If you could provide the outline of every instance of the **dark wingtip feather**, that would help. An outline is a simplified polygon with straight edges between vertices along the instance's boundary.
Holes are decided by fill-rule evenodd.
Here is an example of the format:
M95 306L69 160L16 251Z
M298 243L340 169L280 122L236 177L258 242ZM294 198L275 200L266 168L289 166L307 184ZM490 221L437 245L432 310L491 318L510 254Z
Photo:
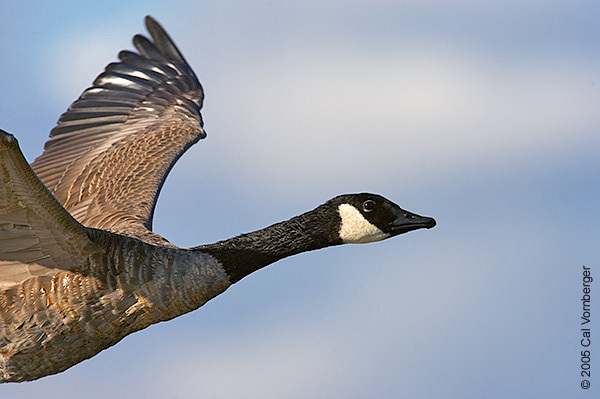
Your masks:
M162 63L167 63L169 62L156 46L147 38L137 33L133 38L133 43L136 48L140 53L143 56L148 59Z
M148 15L145 18L145 25L153 40L155 45L161 53L167 57L171 61L178 63L185 64L186 62L183 56L167 33L155 19Z

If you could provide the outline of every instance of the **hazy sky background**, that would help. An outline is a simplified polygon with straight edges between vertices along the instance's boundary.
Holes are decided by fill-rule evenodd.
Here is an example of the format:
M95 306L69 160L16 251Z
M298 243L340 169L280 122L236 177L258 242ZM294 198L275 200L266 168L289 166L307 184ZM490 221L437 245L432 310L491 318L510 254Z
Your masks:
M57 119L123 47L130 49L133 34L144 32L143 17L149 13L164 25L198 75L207 93L203 114L208 137L188 151L173 170L161 194L153 229L179 246L199 245L253 230L311 209L337 194L366 191L379 192L409 210L436 218L439 226L375 244L336 247L288 258L248 277L199 310L127 337L119 344L61 374L33 382L0 386L0 398L60 397L64 399L122 397L157 398L590 398L600 392L600 233L600 23L600 3L593 1L322 1L314 2L234 1L104 1L93 6L77 1L0 1L0 127L16 135L28 160L37 157ZM580 389L582 265L593 268L591 389Z

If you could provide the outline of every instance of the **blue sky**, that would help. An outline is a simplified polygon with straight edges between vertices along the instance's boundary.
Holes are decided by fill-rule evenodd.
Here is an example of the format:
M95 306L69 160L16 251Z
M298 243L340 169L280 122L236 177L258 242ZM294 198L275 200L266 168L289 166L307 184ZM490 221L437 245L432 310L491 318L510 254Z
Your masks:
M580 326L583 264L600 280L599 180L600 176L600 7L597 2L429 1L216 2L107 1L93 7L82 2L4 1L0 29L0 127L16 135L29 161L41 153L45 139L58 118L122 48L131 48L131 36L143 31L143 16L150 13L164 25L196 72L207 93L203 114L208 137L189 150L172 171L160 197L153 229L181 247L206 243L254 230L312 208L339 193L377 191L411 211L437 218L438 227L374 244L336 247L285 259L245 279L197 311L130 336L112 348L60 374L31 383L0 386L0 396L14 398L45 396L103 398L116 395L152 398L210 397L363 398L367 397L462 398L592 397L600 388L600 344L592 338L591 389L580 389ZM600 291L593 282L592 334L600 333L596 299Z

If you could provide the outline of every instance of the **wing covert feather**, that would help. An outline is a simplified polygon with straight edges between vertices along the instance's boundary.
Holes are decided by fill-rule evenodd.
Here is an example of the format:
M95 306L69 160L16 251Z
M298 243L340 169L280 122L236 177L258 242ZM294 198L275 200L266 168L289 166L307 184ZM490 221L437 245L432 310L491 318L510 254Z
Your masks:
M77 270L83 266L87 258L100 250L87 235L85 228L72 218L46 188L33 172L20 151L17 141L12 135L0 130L0 289L4 289L17 285L34 276L53 274L57 269L68 270Z
M45 146L44 153L32 163L32 168L69 213L83 225L128 235L163 245L166 241L151 233L153 213L157 198L165 178L177 159L192 145L205 136L200 110L203 102L203 90L194 73L165 31L150 17L146 17L146 26L153 40L137 35L132 39L139 53L124 50L119 53L119 62L109 64L89 88L69 108L60 118Z

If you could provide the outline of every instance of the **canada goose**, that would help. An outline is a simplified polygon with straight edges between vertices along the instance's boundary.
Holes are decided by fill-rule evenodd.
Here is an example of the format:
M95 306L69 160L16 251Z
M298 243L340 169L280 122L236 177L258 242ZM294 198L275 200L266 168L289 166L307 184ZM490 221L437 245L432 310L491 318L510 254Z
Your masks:
M185 249L179 248L151 231L153 213L159 191L170 169L185 150L205 136L201 114L203 90L194 73L165 31L149 16L144 21L153 41L137 34L132 41L140 54L123 50L119 55L120 62L112 63L62 116L53 130L42 154L29 167L13 135L0 131L0 382L11 382L33 380L62 371L117 343L127 335L158 322L168 320L196 309L247 275L282 258L302 252L345 243L365 243L381 240L420 228L432 228L436 223L433 219L408 212L381 196L367 193L340 195L305 213L261 230L211 244Z

